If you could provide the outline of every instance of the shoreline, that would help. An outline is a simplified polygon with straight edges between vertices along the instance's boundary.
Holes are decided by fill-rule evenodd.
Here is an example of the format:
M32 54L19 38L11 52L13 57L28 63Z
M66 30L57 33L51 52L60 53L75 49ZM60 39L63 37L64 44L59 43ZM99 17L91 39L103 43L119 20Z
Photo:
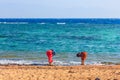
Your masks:
M23 64L15 63L11 63L1 64L0 62L0 66L8 65L12 65L25 66L48 66L48 62L44 62L46 63L32 63L28 64L24 63L26 64L22 63ZM111 66L112 65L120 65L120 63L116 63L108 62L101 62L103 63L99 63L91 64L85 63L85 67L87 65L93 65L98 66L96 65L100 66L101 65L102 66L107 65ZM62 63L64 64L58 63L53 62L53 65L56 66L80 66L81 64L81 63L80 61L78 65L78 63L76 64L72 63L74 64L68 64L70 63L66 64Z
M11 60L7 59L9 60L5 59L6 60L2 59L4 60L1 59L0 61L0 65L32 65L39 66L43 66L48 64L48 61L32 60L34 61L30 60ZM81 61L80 60L78 61L70 61L68 62L56 60L53 62L53 65L60 66L76 66L81 65ZM102 62L94 62L96 61L91 62L93 61L89 62L85 61L85 65L120 65L120 62L104 62L106 61ZM46 60L47 60L47 59L46 58Z
M120 78L120 65L86 65L70 66L44 66L28 65L15 65L11 64L9 65L0 65L0 80L95 80L95 78L99 78L101 80L119 80Z

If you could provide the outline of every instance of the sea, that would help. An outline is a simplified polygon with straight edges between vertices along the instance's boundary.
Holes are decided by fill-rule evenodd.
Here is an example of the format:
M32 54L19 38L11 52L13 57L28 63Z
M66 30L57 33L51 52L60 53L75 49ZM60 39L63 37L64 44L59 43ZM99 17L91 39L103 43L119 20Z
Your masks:
M81 59L75 56L79 52L86 51L88 54L87 59L85 62L86 65L111 65L120 64L120 19L108 18L109 19L103 18L76 18L59 18L30 18L0 18L0 64L3 65L11 64L26 65L44 65L48 64L46 53L47 50L52 49L56 52L56 54L53 58L54 62L52 63L55 65L69 65L80 65L81 63Z

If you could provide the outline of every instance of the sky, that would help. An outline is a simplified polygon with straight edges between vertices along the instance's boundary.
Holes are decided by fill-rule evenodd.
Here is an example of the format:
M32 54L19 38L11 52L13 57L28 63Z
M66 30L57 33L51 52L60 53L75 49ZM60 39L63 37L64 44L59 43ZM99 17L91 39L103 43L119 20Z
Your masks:
M0 18L120 18L120 0L0 0Z

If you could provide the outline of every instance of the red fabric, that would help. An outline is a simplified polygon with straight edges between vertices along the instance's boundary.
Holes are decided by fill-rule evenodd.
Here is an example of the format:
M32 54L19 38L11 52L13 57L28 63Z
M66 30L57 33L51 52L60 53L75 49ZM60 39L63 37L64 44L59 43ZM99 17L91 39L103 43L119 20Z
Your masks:
M86 60L87 56L87 52L81 52L81 60Z
M46 53L46 54L48 58L48 62L51 63L53 62L52 57L53 57L52 52L52 50L48 50Z

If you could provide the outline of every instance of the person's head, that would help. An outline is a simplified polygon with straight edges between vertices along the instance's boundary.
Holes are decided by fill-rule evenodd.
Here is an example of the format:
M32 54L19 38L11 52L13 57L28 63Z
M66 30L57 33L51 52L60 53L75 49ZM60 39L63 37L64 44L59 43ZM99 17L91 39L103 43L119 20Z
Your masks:
M56 54L54 50L53 49L49 49L52 51L53 56Z
M81 52L80 52L76 54L77 57L81 57Z

